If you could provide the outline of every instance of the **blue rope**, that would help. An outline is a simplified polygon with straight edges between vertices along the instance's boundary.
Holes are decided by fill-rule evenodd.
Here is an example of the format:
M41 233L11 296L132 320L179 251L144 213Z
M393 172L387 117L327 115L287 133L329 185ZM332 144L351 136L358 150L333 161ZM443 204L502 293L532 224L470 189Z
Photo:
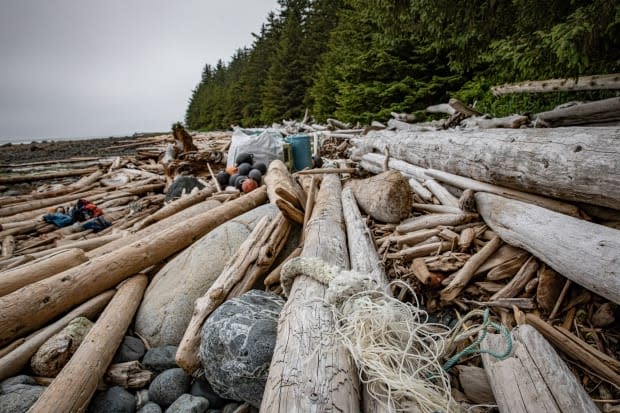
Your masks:
M443 366L444 371L448 372L451 368L455 366L462 357L477 353L479 354L486 353L499 360L503 360L509 356L512 351L513 343L511 335L505 326L490 321L490 312L488 308L484 310L482 328L480 333L475 341L464 349L449 359ZM479 345L487 335L489 327L493 328L502 335L506 342L506 349L504 352L498 353L488 350L481 349Z

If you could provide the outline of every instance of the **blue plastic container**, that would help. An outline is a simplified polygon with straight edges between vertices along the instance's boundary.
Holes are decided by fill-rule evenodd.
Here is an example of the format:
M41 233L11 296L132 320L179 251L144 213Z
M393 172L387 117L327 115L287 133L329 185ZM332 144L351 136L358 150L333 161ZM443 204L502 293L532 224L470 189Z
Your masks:
M293 161L293 167L295 171L300 171L306 168L312 168L312 159L311 140L309 135L293 135L286 138L286 141L291 145Z

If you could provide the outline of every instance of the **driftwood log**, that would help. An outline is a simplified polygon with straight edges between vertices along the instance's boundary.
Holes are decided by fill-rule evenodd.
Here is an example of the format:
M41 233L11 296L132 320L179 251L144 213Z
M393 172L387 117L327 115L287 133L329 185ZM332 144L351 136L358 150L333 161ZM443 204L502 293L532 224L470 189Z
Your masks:
M84 316L82 317L92 318L96 317L108 303L114 295L115 290L110 290L100 294L74 309L57 321L36 332L25 338L16 341L17 345L11 344L12 350L3 355L0 359L0 381L17 374L27 365L30 359L44 342L61 330L71 321L77 317Z
M550 211L537 206L485 193L477 193L476 198L479 212L489 226L507 243L527 250L565 277L602 296L616 303L620 302L620 231L593 223Z
M565 91L574 91L603 90L607 89L611 90L620 89L620 74L601 74L603 75L581 76L577 78L553 79L505 84L491 88L494 95L497 96L514 93L539 93Z
M356 146L352 155L353 159L359 159L365 154L375 151L383 152L388 148L390 156L424 168L432 168L493 184L567 200L617 208L620 203L620 150L617 137L620 133L620 127L580 127L557 129L511 129L417 132L402 132L376 131L370 132L365 139L354 141Z
M335 411L356 412L360 410L360 396L358 376L354 362L345 347L340 344L334 333L334 320L331 310L322 300L326 291L326 286L306 276L295 277L289 298L280 316L276 345L260 410L272 412L314 412ZM332 265L347 269L349 264L340 195L342 191L338 175L325 175L323 179L317 198L312 217L306 227L305 240L301 257L318 257Z
M258 188L243 197L225 204L159 232L148 238L140 240L51 277L29 285L12 293L0 298L0 345L40 327L56 316L95 295L116 285L128 277L164 259L181 250L219 225L265 202L267 198L265 188Z
M237 252L228 262L220 275L204 295L196 300L192 317L181 341L176 356L176 363L189 374L194 374L201 366L199 357L200 333L204 322L211 313L228 298L239 296L250 290L258 278L268 270L284 246L292 225L279 213L272 217L263 217L246 240L242 244Z
M80 412L85 411L99 383L103 378L118 347L121 343L128 327L141 300L148 281L146 275L138 275L129 279L119 286L115 295L88 334L81 345L68 363L30 409L31 413L55 411L70 412Z
M275 160L270 163L267 173L263 179L267 188L267 194L270 202L278 207L287 218L292 222L303 223L303 207L306 201L303 191L295 181L289 172L285 164L279 160ZM286 194L283 198L282 194Z
M528 325L522 325L513 331L513 354L504 360L498 360L487 354L482 354L483 362L500 411L520 413L541 412L556 413L572 411L587 412L595 412L599 410L569 368L552 347L535 329ZM481 348L499 353L504 351L506 344L499 334L490 334L482 341Z
M410 212L413 199L410 187L406 179L398 171L387 171L378 175L365 179L351 181L349 185L361 210L375 219L385 223L400 223L403 219L408 217Z
M620 97L606 99L592 102L584 103L540 113L535 116L536 126L543 127L555 127L588 124L612 122L620 120Z

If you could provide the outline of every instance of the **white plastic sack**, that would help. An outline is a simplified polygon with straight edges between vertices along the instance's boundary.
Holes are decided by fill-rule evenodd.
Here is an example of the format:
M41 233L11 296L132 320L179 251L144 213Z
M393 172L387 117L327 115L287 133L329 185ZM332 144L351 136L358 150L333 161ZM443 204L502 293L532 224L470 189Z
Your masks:
M283 136L276 129L248 129L234 128L231 143L228 153L227 162L227 166L233 166L237 155L241 153L249 153L254 155L254 162L262 162L268 165L272 161L276 159L282 159L283 153Z

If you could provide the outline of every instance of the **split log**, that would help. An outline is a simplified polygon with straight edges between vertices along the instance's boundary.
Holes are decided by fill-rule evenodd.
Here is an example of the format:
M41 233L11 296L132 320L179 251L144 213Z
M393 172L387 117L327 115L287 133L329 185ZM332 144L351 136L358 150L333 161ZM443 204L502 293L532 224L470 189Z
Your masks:
M146 239L141 239L102 256L51 277L32 284L0 298L0 345L40 327L57 315L99 293L116 285L128 277L178 252L222 223L250 210L266 201L266 189L258 188L243 197L225 204L159 232Z
M29 284L36 282L85 262L88 260L82 249L73 248L50 255L16 268L0 273L0 296L3 296Z
M483 362L500 411L520 413L539 412L557 413L570 411L591 412L598 411L597 407L578 381L575 376L549 343L533 328L523 324L513 331L514 343L512 355L504 360L497 360L488 354L482 354ZM500 353L504 351L506 345L500 335L488 334L482 343L481 348Z
M68 323L77 317L95 318L103 309L108 303L114 295L114 290L110 290L100 294L74 309L57 321L23 339L20 339L21 344L5 355L0 358L0 381L17 374L27 365L30 359L44 342L52 336L63 329Z
M459 214L430 214L412 218L405 221L396 227L396 232L402 234L428 228L433 228L441 225L446 226L461 225L459 224L469 223L479 218L479 214L464 213Z
M31 413L55 411L72 412L81 412L86 410L91 399L111 362L114 355L121 342L139 304L141 300L148 281L146 275L137 275L120 285L116 293L67 365L63 369L30 409Z
M64 171L44 173L38 174L18 175L6 176L0 177L0 184L8 184L12 185L20 183L32 182L35 181L62 178L90 174L98 170L98 168L86 168L84 169L76 169Z
M620 261L620 231L600 225L550 211L537 206L484 193L477 193L476 198L478 208L486 223L507 243L525 249L567 278L616 303L620 303L620 269L618 265Z
M277 340L260 409L272 412L321 412L334 410L358 413L360 396L358 377L355 365L348 352L333 333L335 321L331 309L322 300L326 291L326 286L306 276L297 276L294 281L289 298L280 315ZM305 257L318 257L331 265L347 269L349 264L340 198L341 190L339 178L335 175L326 175L323 179L317 198L313 214L306 228L304 247L301 255Z
M297 194L297 190L295 189L296 183L283 162L279 160L274 160L269 164L267 173L264 177L264 182L267 189L267 194L271 203L275 204L277 199L281 199L281 197L275 193L277 188L282 188L287 192L291 194Z
M176 354L176 363L189 374L193 374L202 366L199 358L200 336L202 327L208 316L226 300L238 296L251 289L257 279L267 271L283 247L290 231L291 226L280 212L273 218L266 216L260 220L248 238L244 241L235 255L230 258L222 272L204 295L195 301L194 310ZM240 287L236 288L240 282Z
M474 275L477 269L501 246L502 240L498 237L496 237L490 241L479 251L470 258L467 262L454 276L447 286L441 292L441 300L448 302L454 300L467 285Z
M387 148L391 156L421 167L429 167L454 174L468 177L484 182L570 201L575 201L616 208L620 205L620 169L617 161L620 157L620 148L617 142L620 127L581 127L560 129L514 129L419 132L404 132L372 131L362 140L355 141L356 146L351 157L358 160L365 154L375 151L383 152ZM537 171L529 173L523 171Z
M601 74L603 75L581 76L577 78L555 79L536 81L528 81L516 83L510 83L492 87L491 89L494 95L497 96L514 93L540 93L566 91L608 90L620 89L620 74Z
M535 115L535 124L539 127L557 127L610 122L620 120L620 96L607 99L579 104L560 109L555 109L550 111L539 113Z
M215 192L213 186L208 186L197 192L188 196L180 198L174 201L160 209L135 225L132 230L137 231L144 228L149 225L168 217L195 204L204 200Z
M376 220L386 223L399 223L405 218L409 216L413 200L411 190L407 181L398 171L388 171L366 179L350 181L349 185L361 210Z
M356 201L354 194L351 188L346 188L342 190L341 198L347 236L349 256L352 270L369 275L379 288L391 296L391 291L388 285L388 279L380 258L374 246L371 232L364 222ZM373 384L364 383L362 386L362 411L366 413L392 412L396 411L392 402L384 399L381 403L371 397L368 388Z

